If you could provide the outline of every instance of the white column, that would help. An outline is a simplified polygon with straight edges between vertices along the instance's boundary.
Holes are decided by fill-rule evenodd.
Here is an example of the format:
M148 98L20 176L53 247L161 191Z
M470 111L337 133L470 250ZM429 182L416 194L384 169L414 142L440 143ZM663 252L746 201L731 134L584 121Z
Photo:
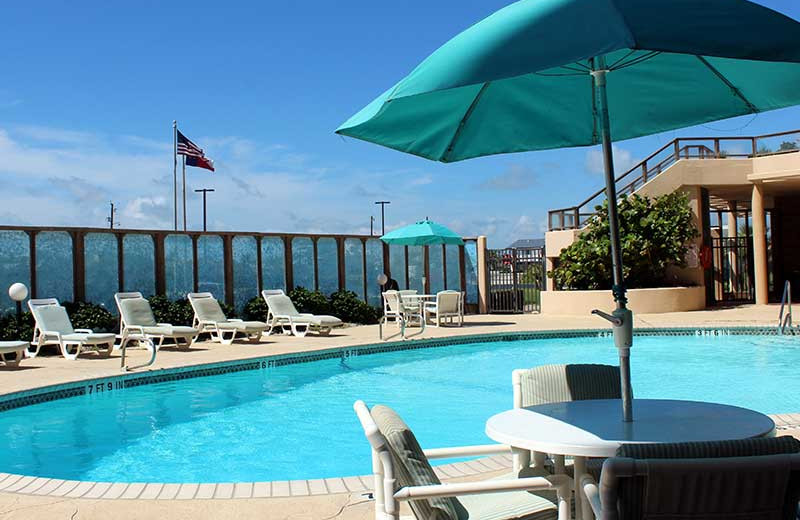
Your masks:
M754 261L755 295L756 304L768 304L768 276L767 255L766 232L766 217L765 217L763 184L760 182L755 182L753 186L751 207L752 215L753 253Z

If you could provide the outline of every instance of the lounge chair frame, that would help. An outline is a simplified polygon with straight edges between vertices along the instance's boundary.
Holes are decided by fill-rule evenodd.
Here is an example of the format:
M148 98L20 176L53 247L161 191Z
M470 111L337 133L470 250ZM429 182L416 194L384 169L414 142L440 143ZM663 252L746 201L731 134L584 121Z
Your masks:
M268 307L268 318L269 316L267 335L272 335L277 329L284 333L288 333L297 337L304 337L310 332L314 332L321 336L328 336L335 326L316 325L311 321L317 315L306 313L288 314L276 313L270 304L270 298L274 296L283 296L289 298L286 294L276 292L271 293L264 289L262 296Z
M140 292L123 292L115 294L115 299L120 315L120 328L122 339L122 344L125 344L129 341L134 340L138 341L143 338L148 338L155 344L155 348L159 349L164 346L174 346L179 349L184 350L188 350L194 343L197 336L197 331L193 335L185 334L166 334L144 333L144 326L129 324L125 322L121 306L121 301L127 299L132 299L137 298L146 300ZM155 327L171 327L174 325L167 323L156 323ZM173 340L172 343L164 343L168 338ZM183 340L182 344L179 340Z
M68 360L76 360L83 350L89 349L93 350L107 358L112 354L115 342L114 334L107 340L92 340L88 335L95 333L92 329L75 328L73 333L87 336L81 339L68 339L63 336L61 331L55 331L43 329L37 317L37 311L44 307L61 307L59 301L55 298L44 298L28 300L28 306L35 320L33 336L31 343L34 347L34 351L26 350L26 357L34 358L39 354L41 347L48 345L57 345L63 357ZM105 346L105 352L100 352L101 346ZM70 352L70 347L74 347L74 352Z
M194 316L192 326L197 329L199 333L209 333L213 340L225 345L231 345L240 335L252 343L257 343L260 339L267 327L265 322L263 330L249 333L241 330L226 328L220 324L229 323L246 323L242 319L228 318L223 322L212 320L201 320L195 305L198 300L205 299L214 299L213 293L207 292L201 293L189 293L187 296L189 301L193 308ZM227 333L231 337L226 337Z
M388 442L379 429L365 403L361 400L354 402L354 409L372 449L372 457L375 510L375 520L399 520L399 502L426 498L447 497L518 491L555 491L558 499L558 520L568 520L570 516L571 479L565 475L555 475L543 477L528 477L516 479L406 487L396 490L397 483L393 457L388 447ZM428 459L463 457L510 453L510 447L497 444L423 450Z

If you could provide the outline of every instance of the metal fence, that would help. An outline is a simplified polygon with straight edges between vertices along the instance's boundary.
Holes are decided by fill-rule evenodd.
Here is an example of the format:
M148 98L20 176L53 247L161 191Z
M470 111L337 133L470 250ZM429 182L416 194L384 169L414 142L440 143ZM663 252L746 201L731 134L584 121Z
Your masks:
M242 232L178 232L159 230L115 230L92 228L0 226L0 313L14 307L5 290L13 282L23 282L31 288L31 297L56 297L63 301L85 301L101 304L115 313L113 294L120 291L139 291L147 296L158 294L177 300L194 291L208 291L239 310L262 289L303 287L329 294L340 289L350 290L372 305L380 305L380 290L376 280L379 274L386 273L396 279L401 287L432 293L448 288L466 291L468 306L477 306L477 245L475 239L465 239L465 246L387 246L376 237L351 235L281 234Z
M714 296L716 302L755 302L753 266L753 257L752 240L751 236L740 236L738 237L712 237L712 253Z
M537 312L541 310L540 294L544 287L545 279L545 257L544 248L510 248L495 250L487 250L487 272L489 283L489 311L493 313L508 313Z

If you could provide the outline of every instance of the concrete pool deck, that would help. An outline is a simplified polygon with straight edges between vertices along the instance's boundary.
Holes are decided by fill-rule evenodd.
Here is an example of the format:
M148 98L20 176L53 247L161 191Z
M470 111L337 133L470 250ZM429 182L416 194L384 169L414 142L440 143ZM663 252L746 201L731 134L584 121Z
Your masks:
M172 519L234 518L299 519L366 519L372 516L372 504L364 497L371 480L362 478L266 483L196 485L192 484L137 484L75 483L0 474L0 518L136 518L152 518L168 516ZM258 344L242 343L228 346L211 343L198 343L189 351L161 350L153 370L319 350L379 343L377 326L359 326L340 330L328 337L309 336L302 338L271 336ZM88 352L75 362L52 356L24 360L20 370L0 368L0 395L43 386L120 375L120 360L118 352L107 360ZM485 315L468 317L464 328L428 328L421 339L492 333L573 329L605 329L605 322L593 316ZM747 306L682 313L636 315L636 328L688 327L719 328L749 326L776 326L778 306ZM491 476L510 469L510 457L499 456L477 463L446 466L437 470L445 480L466 480ZM780 433L800 436L800 415L787 413L773 417ZM137 363L145 359L145 351L131 350L130 363ZM364 456L369 456L366 440Z

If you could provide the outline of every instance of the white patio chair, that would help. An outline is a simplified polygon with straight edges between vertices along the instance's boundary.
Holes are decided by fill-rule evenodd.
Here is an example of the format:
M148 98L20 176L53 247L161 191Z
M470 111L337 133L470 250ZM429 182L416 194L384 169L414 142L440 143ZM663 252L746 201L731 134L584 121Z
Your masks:
M418 300L410 300L403 297L403 291L392 291L383 292L385 307L388 311L379 319L379 338L382 340L388 340L399 335L404 339L422 334L425 330L426 325L422 303ZM383 328L390 318L394 320L401 329L398 333L384 337ZM417 323L420 325L420 331L414 334L406 335L405 331L408 326ZM412 294L416 294L415 290Z
M132 340L148 339L152 340L157 350L164 346L174 346L180 349L186 350L194 343L199 331L193 327L177 326L167 323L157 323L149 303L140 292L115 293L115 300L120 313L120 329L123 345ZM171 339L173 343L165 343L165 339Z
M414 515L418 520L467 518L472 519L513 520L527 519L548 520L568 520L570 513L570 478L565 475L517 478L513 473L502 478L483 481L442 484L429 463L429 459L483 456L510 452L510 447L502 445L485 445L427 450L423 450L411 430L393 410L385 406L378 405L369 410L363 401L356 401L354 408L372 450L373 483L376 520L396 520L400 518L400 502L408 502Z
M261 291L262 297L266 303L266 299L270 296L277 295L285 295L285 292L281 289L265 289ZM266 323L268 324L272 322L273 317L268 307L266 319Z
M267 324L259 321L244 321L240 319L227 319L218 301L208 292L201 293L188 293L188 299L194 311L193 326L201 333L206 332L210 334L212 339L226 345L232 344L238 335L245 337L251 342L257 342L267 328Z
M299 337L305 337L310 330L322 336L326 336L335 328L343 326L342 321L337 317L326 315L317 315L306 313L299 313L290 298L284 294L276 294L265 298L272 319L268 324L270 334L277 328L283 332Z
M463 326L463 302L461 292L455 291L441 291L436 294L436 300L431 302L424 302L424 311L426 322L433 318L433 325L437 327L441 325L449 323L451 325L456 322L453 320L458 320L458 326Z
M74 329L66 310L54 297L46 299L29 299L28 304L35 321L34 336L32 343L34 347L34 352L27 351L27 356L32 358L38 355L42 346L49 345L57 345L63 357L69 360L75 360L82 350L89 348L96 350L100 354L100 348L105 347L104 357L109 357L114 347L115 337L114 333L95 333L90 329ZM70 351L71 346L75 351Z

